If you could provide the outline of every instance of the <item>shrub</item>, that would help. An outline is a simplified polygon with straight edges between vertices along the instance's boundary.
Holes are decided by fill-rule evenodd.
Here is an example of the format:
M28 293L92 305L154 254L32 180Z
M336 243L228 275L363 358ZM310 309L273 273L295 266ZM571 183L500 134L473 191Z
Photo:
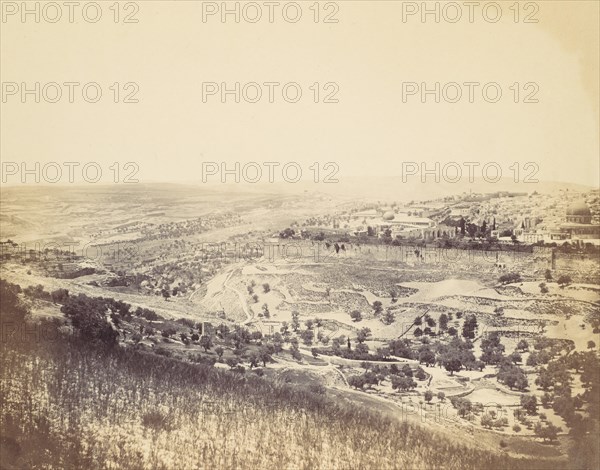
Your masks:
M507 284L521 282L522 280L520 274L516 273L508 273L501 276L500 275L499 282L502 284Z
M157 431L170 431L174 429L173 420L167 415L158 411L151 411L143 414L142 417L142 425L145 427L150 428Z

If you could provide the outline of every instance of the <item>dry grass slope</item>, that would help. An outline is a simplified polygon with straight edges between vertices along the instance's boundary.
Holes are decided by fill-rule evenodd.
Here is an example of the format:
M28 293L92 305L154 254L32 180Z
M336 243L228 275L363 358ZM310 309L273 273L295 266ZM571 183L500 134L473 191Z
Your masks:
M53 343L20 345L4 343L0 361L0 374L4 378L0 392L1 418L1 469L44 468L87 469L347 469L407 469L556 468L557 462L517 460L501 455L455 445L421 428L389 419L374 413L336 404L328 398L305 390L276 385L254 376L242 376L199 365L193 365L129 349L117 348L107 351L77 342L68 335Z

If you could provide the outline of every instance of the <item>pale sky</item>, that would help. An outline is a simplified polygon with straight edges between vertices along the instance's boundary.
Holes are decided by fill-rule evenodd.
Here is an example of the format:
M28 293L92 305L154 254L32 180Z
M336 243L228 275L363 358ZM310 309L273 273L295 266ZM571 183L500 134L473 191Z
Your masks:
M599 1L540 1L535 23L522 23L528 12L521 1L520 21L515 24L510 2L502 2L502 19L496 23L485 22L479 9L470 24L463 1L463 18L454 24L430 17L424 24L418 14L402 20L403 1L338 1L337 24L314 23L311 2L300 2L303 16L296 24L285 21L277 8L272 25L268 21L268 6L259 1L264 16L258 23L234 22L232 15L224 24L216 14L203 22L201 1L140 1L135 24L114 23L109 2L101 2L103 17L95 24L86 23L78 10L73 25L64 17L56 23L21 21L19 14L4 17L1 27L1 81L5 83L96 82L102 87L103 98L95 104L85 102L77 88L74 103L69 103L65 86L61 102L21 103L20 90L1 104L1 156L3 162L97 162L107 172L112 162L137 162L140 181L188 182L201 180L202 162L297 162L307 172L312 162L337 162L340 177L401 175L402 162L497 162L508 177L511 164L538 163L537 179L599 185ZM273 104L268 102L268 88L263 85L261 102L222 103L218 94L202 100L202 83L297 82L304 93L298 103L286 103L278 86ZM433 83L496 82L504 93L498 103L487 103L478 87L472 104L463 85L461 102L422 103L419 94L402 99L403 82ZM139 103L113 103L112 83L137 82ZM315 83L336 82L338 103L314 103L310 87ZM523 103L525 96L536 87L538 103ZM519 103L514 103L513 83L520 83ZM334 10L321 2L321 17ZM320 101L332 88L320 92ZM538 85L523 89L529 81Z

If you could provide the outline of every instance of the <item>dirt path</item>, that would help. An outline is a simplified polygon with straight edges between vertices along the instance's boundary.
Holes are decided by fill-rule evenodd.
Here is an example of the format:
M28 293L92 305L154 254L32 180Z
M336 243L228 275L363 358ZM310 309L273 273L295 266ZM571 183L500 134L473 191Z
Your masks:
M248 307L247 303L245 300L244 296L240 291L235 288L228 285L228 281L230 280L233 275L239 268L235 268L231 270L231 271L223 282L223 288L229 290L237 294L243 311L246 316L246 320L242 324L247 324L252 321L254 318Z
M318 356L327 362L327 365L300 364L294 361L292 361L279 357L275 359L280 363L285 364L284 369L311 370L316 372L320 375L328 372L339 376L342 380L346 388L350 388L348 381L342 371L338 369L335 365L331 363L329 356ZM311 354L307 348L300 348L306 354Z
M184 317L197 320L203 316L197 312L198 307L188 303L189 299L181 298L165 301L162 297L114 291L106 288L93 286L86 284L94 276L89 276L73 279L64 279L41 276L35 273L27 274L27 267L14 265L3 265L0 271L0 277L23 287L41 285L48 291L64 288L68 289L70 294L83 294L93 297L103 296L126 302L134 307L147 308L166 318L177 318Z

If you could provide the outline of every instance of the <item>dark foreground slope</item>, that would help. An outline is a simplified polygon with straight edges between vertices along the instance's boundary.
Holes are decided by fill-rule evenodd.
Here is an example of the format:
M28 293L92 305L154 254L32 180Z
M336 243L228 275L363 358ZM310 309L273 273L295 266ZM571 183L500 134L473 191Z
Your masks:
M391 420L375 413L337 404L325 396L274 384L258 377L244 376L202 365L193 365L125 348L104 349L80 342L68 334L57 332L55 341L3 341L0 363L2 386L0 392L2 444L2 469L42 468L197 469L402 469L465 468L532 469L564 467L561 462L520 460L452 444L440 436L410 424Z

